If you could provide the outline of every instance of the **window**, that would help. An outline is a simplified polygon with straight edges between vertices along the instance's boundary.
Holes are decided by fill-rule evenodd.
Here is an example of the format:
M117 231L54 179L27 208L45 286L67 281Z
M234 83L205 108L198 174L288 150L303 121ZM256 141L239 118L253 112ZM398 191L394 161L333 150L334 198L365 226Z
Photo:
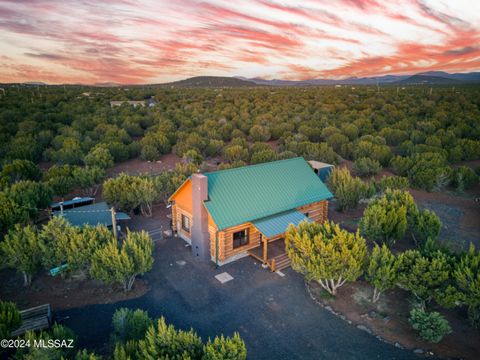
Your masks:
M233 247L234 249L248 244L249 240L249 233L248 228L234 233L233 234Z
M182 214L181 219L181 225L183 230L187 232L190 232L190 218L185 215Z

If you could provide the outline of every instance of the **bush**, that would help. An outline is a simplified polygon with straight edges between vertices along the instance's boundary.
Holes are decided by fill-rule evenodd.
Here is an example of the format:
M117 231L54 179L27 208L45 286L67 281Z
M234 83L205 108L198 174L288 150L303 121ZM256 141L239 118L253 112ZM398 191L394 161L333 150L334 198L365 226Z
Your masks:
M367 157L363 157L358 159L353 163L353 171L358 175L362 177L371 176L378 174L382 168L379 162L379 161Z
M12 302L8 302L0 301L0 339L6 339L10 337L10 333L15 330L20 326L22 322L20 313L17 308L16 304Z
M399 176L383 176L380 180L376 180L373 182L375 187L376 191L382 193L388 188L393 189L403 190L407 190L410 186L410 184L408 178Z
M338 202L338 209L341 211L348 209L356 208L361 199L367 198L373 194L372 188L367 184L363 182L360 178L352 177L348 169L336 167L329 176L328 181L328 186L335 196L335 197Z
M259 125L255 125L250 128L249 134L253 141L267 141L270 139L271 135L269 129L263 126Z
M442 224L439 217L435 213L428 210L424 210L423 212L418 214L414 219L412 226L412 231L415 241L417 245L425 243L429 239L436 240L439 235L441 230Z
M247 357L247 350L244 342L238 333L234 333L233 338L225 338L223 335L215 337L214 341L209 341L204 347L204 352L202 360L245 360Z
M425 152L415 154L411 157L405 158L398 156L391 160L391 165L397 174L408 177L412 185L418 188L430 191L439 191L449 184L451 170L447 165L445 157L441 153Z
M257 152L253 153L251 159L251 164L255 164L269 162L276 160L277 155L275 151L271 149L266 149L268 150L264 150Z
M304 275L307 281L315 280L327 291L332 295L336 295L337 289L349 281L354 281L362 274L367 250L365 240L358 232L352 233L340 228L338 224L331 222L326 222L322 225L313 222L311 223L304 221L296 227L291 224L285 233L285 245L286 251L292 263L292 268Z
M116 310L112 319L112 323L114 330L113 337L114 335L115 340L125 342L131 340L138 340L143 339L148 328L153 324L153 320L149 316L147 312L139 309L133 310L126 308L121 308Z
M109 150L103 147L95 147L89 151L89 153L85 156L84 161L85 165L92 167L99 167L105 169L114 166L114 161L113 157L110 153Z
M410 313L409 322L413 329L417 330L421 339L432 343L436 343L440 342L445 335L450 334L452 330L448 322L440 313L436 312L426 312L425 310L418 308L413 308Z
M155 161L159 159L160 157L160 153L157 149L156 147L148 145L144 145L141 150L140 154L140 158L143 160L148 161Z
M451 182L453 186L458 190L456 191L462 192L467 189L469 189L479 182L479 177L470 167L463 166L456 168L452 171L451 176Z
M391 245L404 236L407 228L407 211L405 207L398 203L389 201L384 197L382 197L369 204L365 210L361 219L359 227L364 235L369 239L373 241L389 245Z

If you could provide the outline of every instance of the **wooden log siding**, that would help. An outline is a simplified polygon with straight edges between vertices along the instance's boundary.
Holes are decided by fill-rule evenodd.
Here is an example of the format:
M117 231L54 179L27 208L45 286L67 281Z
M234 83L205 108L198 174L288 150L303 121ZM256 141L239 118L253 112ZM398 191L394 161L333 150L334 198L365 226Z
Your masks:
M230 257L246 251L252 248L256 247L260 245L260 232L250 223L246 223L237 226L231 227L225 230L218 232L218 260L223 262ZM249 235L249 244L233 249L233 233L246 229L248 227ZM211 256L215 260L216 243L215 238L215 227L209 227L210 234L210 238Z
M192 227L192 218L191 213L183 209L176 204L175 203L172 207L172 227L174 231L176 231L186 237L190 239L191 237L191 233L184 230L181 225L181 216L183 215L187 216L190 220L190 231Z
M298 211L304 213L304 214L308 213L308 217L312 220L320 224L327 220L328 214L328 203L327 199L322 201L310 204L297 208Z

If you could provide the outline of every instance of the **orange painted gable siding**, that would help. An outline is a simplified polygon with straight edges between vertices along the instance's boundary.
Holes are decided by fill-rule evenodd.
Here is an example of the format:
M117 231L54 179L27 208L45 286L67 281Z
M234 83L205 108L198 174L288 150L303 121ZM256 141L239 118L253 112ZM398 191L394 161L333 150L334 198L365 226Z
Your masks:
M191 181L187 180L183 186L172 196L172 200L175 200L175 204L179 207L185 211L190 213L191 215L192 209L192 188Z

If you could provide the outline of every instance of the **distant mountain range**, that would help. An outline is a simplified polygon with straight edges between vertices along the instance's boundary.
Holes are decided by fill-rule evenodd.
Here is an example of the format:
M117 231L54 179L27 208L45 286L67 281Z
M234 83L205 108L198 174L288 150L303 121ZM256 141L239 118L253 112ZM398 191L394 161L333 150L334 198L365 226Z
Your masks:
M253 82L258 85L283 86L297 86L320 85L365 85L388 84L410 85L429 84L449 84L476 83L480 83L480 72L460 73L451 74L446 72L438 71L421 72L414 75L388 75L372 77L360 77L362 78L353 77L345 79L310 79L298 81L293 81L277 79L269 80L258 78L251 78L237 77L240 79Z
M267 86L308 86L331 85L433 85L450 85L480 83L480 72L460 73L450 73L439 71L429 71L411 75L389 75L369 77L352 77L344 79L309 79L296 81L290 80L274 79L270 80L259 78L208 76L200 76L188 78L183 80L159 84L144 84L149 86L174 87L244 87ZM128 86L116 83L106 82L90 85L98 87L107 87ZM42 82L29 81L22 84L26 85L48 85Z
M206 76L199 76L169 83L161 84L161 86L174 87L247 87L258 86L255 82L234 77L228 77Z

